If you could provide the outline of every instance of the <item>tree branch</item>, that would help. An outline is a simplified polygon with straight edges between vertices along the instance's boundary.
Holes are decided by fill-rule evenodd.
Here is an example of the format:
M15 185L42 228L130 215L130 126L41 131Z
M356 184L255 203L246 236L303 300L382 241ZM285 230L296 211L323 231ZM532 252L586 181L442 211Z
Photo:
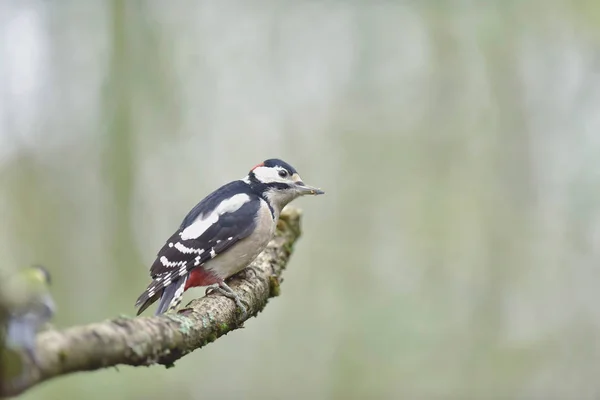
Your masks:
M90 371L118 365L145 366L159 364L171 367L175 361L187 354L206 345L232 330L240 328L244 321L238 319L240 314L233 301L219 294L211 294L192 301L184 308L175 313L152 317L121 317L103 322L69 328L61 331L47 331L38 335L37 342L38 363L28 369L26 377L19 383L10 387L4 387L0 396L11 396L21 393L35 385L52 378L80 371ZM248 317L257 315L266 305L269 298L278 295L281 275L292 253L294 244L300 235L300 210L289 208L282 213L275 237L252 264L250 268L230 279L228 284L248 306Z

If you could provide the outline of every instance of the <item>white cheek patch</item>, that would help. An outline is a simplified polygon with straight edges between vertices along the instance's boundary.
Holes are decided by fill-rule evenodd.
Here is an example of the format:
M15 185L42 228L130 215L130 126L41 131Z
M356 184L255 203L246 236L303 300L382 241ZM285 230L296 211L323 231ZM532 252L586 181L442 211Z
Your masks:
M262 167L256 167L253 171L255 175L258 180L264 183L272 183L276 182L289 183L290 181L288 177L284 178L280 177L279 174L280 168L277 168L261 166Z
M182 231L180 235L183 240L194 239L199 237L212 225L216 223L221 215L237 211L246 203L251 200L247 194L241 193L242 194L237 194L232 197L221 202L212 213L205 217L201 215L189 226Z

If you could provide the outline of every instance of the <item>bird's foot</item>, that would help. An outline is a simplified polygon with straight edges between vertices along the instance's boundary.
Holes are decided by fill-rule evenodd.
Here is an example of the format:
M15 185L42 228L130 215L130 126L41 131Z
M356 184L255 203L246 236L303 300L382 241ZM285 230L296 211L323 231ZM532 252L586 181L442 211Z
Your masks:
M212 294L217 291L217 287L215 286L208 286L205 290L205 296L207 296Z
M224 282L219 282L218 286L208 287L205 293L207 295L212 293L217 292L230 299L234 300L235 304L239 308L241 312L240 319L242 320L246 319L247 315L247 309L240 297Z

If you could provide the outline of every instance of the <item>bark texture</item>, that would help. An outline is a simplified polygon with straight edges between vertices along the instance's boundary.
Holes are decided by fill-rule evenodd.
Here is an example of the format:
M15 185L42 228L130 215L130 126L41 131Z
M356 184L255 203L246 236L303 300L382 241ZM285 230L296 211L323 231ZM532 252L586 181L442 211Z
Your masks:
M242 326L244 320L239 319L240 313L232 300L216 293L192 301L176 313L147 317L120 317L103 322L40 333L37 340L38 365L30 365L24 378L16 384L2 386L0 396L10 396L19 394L35 385L52 378L80 371L90 371L118 365L144 366L160 364L170 367L181 357L214 341L221 336ZM269 245L247 269L228 280L230 286L248 306L248 318L255 316L266 306L268 299L278 295L281 276L292 253L294 244L300 235L300 210L288 207L281 215L276 235Z

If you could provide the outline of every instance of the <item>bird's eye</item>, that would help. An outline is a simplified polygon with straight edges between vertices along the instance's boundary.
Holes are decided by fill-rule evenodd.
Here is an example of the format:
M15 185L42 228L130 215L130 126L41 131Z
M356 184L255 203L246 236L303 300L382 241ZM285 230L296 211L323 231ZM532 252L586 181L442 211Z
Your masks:
M288 172L285 170L280 170L279 172L279 176L283 178L287 177L288 176Z

